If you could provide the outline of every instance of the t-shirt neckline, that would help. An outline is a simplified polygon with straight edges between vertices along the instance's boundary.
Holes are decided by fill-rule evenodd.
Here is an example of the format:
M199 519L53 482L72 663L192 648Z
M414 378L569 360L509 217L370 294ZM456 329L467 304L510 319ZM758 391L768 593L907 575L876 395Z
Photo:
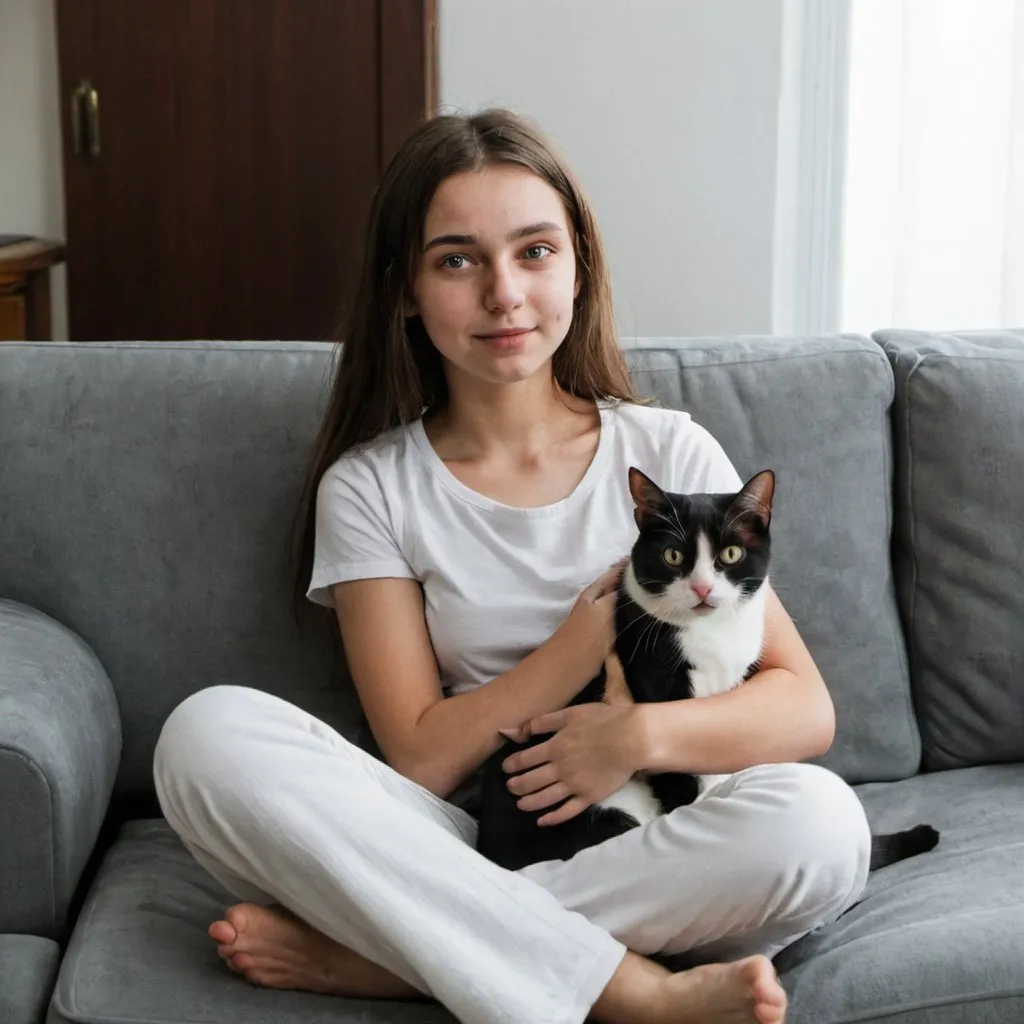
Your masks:
M488 497L469 487L456 477L436 452L426 434L422 417L410 425L411 435L417 449L441 484L458 498L486 511L525 517L544 517L562 513L574 507L586 498L606 469L611 453L614 426L613 403L599 401L600 431L597 449L583 476L570 494L557 502L543 506L525 507L509 505Z

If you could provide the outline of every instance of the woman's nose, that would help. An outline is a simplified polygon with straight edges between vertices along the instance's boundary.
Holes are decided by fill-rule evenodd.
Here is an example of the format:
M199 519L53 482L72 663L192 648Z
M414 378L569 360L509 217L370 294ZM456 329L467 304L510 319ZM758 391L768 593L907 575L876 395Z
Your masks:
M522 307L524 300L524 289L520 276L515 267L502 261L494 264L489 278L486 302L489 309L496 311L506 312Z

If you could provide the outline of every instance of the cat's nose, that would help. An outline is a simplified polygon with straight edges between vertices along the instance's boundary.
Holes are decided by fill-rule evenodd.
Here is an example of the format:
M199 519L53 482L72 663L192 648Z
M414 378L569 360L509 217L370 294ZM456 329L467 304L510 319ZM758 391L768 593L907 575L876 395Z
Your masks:
M712 589L713 586L705 583L691 582L690 587L700 602L705 601Z

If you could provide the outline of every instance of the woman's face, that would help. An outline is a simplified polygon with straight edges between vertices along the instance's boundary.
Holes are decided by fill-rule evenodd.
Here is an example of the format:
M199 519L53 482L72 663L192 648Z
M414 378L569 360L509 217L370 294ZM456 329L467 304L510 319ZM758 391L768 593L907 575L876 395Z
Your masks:
M423 248L413 286L413 302L406 313L419 315L429 337L445 361L450 387L461 380L501 384L516 383L542 372L549 374L551 358L568 333L578 288L573 236L561 198L549 184L526 168L504 164L458 174L443 182L433 197L425 219Z

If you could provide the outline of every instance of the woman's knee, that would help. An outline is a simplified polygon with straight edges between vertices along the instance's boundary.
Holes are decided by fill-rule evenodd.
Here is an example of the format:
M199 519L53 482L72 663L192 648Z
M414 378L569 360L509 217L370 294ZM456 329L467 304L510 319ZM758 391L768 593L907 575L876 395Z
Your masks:
M769 833L760 837L759 848L771 867L800 886L812 902L820 903L822 912L839 912L858 897L866 881L870 856L870 831L862 805L854 792L841 778L824 768L807 764L763 765L751 781L760 790L765 804L761 827Z
M222 805L230 800L232 792L249 785L253 771L259 768L260 759L253 756L255 722L273 713L273 705L285 703L271 695L251 688L227 685L219 685L197 691L175 707L163 725L154 750L153 773L157 796L168 822L180 833L186 831L190 808L197 803Z
M269 696L251 688L227 685L217 685L197 691L176 706L162 725L154 753L154 765L157 775L200 767L211 758L230 751L236 745L240 723L250 719L261 702L259 698Z

